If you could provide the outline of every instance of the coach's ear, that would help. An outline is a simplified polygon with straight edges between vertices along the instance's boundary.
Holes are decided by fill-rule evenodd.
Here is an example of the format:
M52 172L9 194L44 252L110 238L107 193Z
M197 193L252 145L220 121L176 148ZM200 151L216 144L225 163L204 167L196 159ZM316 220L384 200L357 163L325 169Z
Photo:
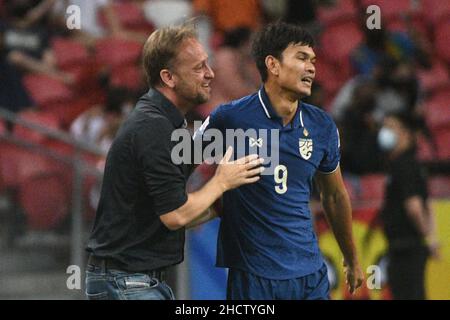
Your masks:
M173 89L175 86L175 80L173 74L167 69L162 69L160 72L160 77L162 82L168 87Z
M265 64L268 71L270 73L275 76L278 76L279 74L279 69L280 67L279 60L273 56L272 55L268 55L265 59Z

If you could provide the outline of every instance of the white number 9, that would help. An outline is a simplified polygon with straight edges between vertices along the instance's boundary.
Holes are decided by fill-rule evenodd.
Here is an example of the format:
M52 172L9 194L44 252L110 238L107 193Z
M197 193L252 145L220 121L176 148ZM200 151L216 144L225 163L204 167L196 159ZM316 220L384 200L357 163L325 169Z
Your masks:
M275 167L274 173L274 177L275 183L280 184L275 186L275 191L279 194L284 194L287 190L287 183L288 171L286 166L282 165L279 165Z

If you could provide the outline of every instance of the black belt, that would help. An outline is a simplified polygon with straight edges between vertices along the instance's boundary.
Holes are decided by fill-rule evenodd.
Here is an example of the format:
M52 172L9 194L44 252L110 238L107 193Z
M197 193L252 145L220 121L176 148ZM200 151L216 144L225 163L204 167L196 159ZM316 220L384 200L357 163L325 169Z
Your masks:
M137 271L132 271L128 270L124 268L123 264L113 259L109 258L101 258L91 255L90 255L88 259L88 264L100 268L104 273L109 269L113 269L121 271L124 271L128 273L136 273ZM143 273L148 275L153 278L156 278L161 281L166 281L166 268L158 268L160 269L140 271L137 273Z

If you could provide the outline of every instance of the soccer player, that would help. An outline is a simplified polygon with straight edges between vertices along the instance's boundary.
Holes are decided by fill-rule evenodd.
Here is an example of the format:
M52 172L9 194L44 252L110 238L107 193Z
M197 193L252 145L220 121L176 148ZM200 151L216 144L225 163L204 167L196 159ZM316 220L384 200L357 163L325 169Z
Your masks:
M194 139L207 136L209 129L218 129L224 134L231 129L278 130L279 136L278 150L279 154L279 163L270 175L263 175L257 183L226 192L223 197L223 212L219 232L217 259L217 266L229 268L227 292L227 299L329 299L329 282L327 276L327 268L322 257L314 230L309 206L313 177L320 189L321 199L327 218L344 257L346 280L351 293L361 285L363 277L354 247L351 224L351 206L343 181L339 165L340 156L338 131L331 117L320 109L302 102L301 98L310 95L315 73L315 56L312 37L303 29L294 25L279 22L266 26L258 35L253 44L253 54L264 85L259 91L243 98L220 106L214 110L201 128L194 134ZM272 138L259 136L245 142L247 147L272 149Z

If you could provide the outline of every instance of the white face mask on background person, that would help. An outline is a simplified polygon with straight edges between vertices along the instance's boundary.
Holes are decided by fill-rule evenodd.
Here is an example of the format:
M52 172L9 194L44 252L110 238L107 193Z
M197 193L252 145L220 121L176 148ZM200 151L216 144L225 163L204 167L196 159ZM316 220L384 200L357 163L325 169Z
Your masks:
M379 132L377 137L378 143L381 149L385 151L391 151L396 145L398 141L398 137L396 133L391 129L384 127L382 127Z

